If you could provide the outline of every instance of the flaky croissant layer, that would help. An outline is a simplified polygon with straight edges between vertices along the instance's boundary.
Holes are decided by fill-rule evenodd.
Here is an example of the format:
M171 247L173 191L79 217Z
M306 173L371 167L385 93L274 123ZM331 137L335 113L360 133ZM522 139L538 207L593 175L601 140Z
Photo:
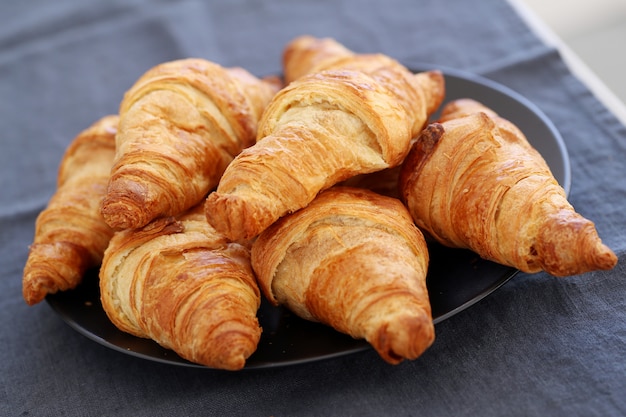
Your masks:
M103 308L113 323L121 330L139 337L150 338L165 347L173 350L185 359L217 369L236 370L243 368L247 359L257 348L261 332L256 313L260 305L260 293L250 265L250 247L230 242L211 228L207 223L201 205L178 218L166 217L158 219L141 229L117 231L106 251L100 272L101 297Z
M276 83L258 79L241 68L226 68L206 60L190 58L163 63L147 71L125 94L120 106L120 125L117 137L117 152L106 196L102 203L102 214L109 225L117 229L141 227L159 216L178 215L203 200L208 192L214 188L227 165L244 148L255 142L258 120L267 103L279 87Z
M311 60L311 65L298 72L301 76L277 93L268 105L259 124L257 143L241 152L226 169L215 192L211 193L206 202L207 218L217 230L234 240L253 238L282 216L304 207L311 202L319 192L355 175L378 171L399 165L407 154L411 138L419 131L442 100L444 87L442 75L437 72L414 75L396 61L383 55L360 55L349 53L335 43L324 42L329 49L315 49L302 54L290 48L292 59L305 58ZM288 59L285 65L291 65Z
M74 288L81 282L87 269L98 266L113 233L112 229L106 224L99 211L100 202L104 196L115 152L115 136L118 124L118 115L110 115L102 118L83 131L74 139L65 152L59 168L56 190L45 209L40 213L36 221L35 233L23 273L23 296L26 302L31 305L41 302L47 294Z
M557 182L543 158L529 143L519 128L476 101L467 99L452 102L443 109L440 123L431 124L421 134L404 162L400 175L400 192L417 225L445 246L471 249L484 258L531 273L543 270L555 276L566 276L613 268L618 260L615 254L602 243L592 222L578 214L567 200L564 190Z
M429 300L425 282L428 265L428 254L424 238L414 224L408 212L399 200L378 195L367 190L344 187L334 187L323 192L306 208L280 219L260 235L252 246L252 264L263 292L272 303L286 306L302 318L321 322L353 337L366 339L386 361L393 363L416 358L434 341L434 331Z

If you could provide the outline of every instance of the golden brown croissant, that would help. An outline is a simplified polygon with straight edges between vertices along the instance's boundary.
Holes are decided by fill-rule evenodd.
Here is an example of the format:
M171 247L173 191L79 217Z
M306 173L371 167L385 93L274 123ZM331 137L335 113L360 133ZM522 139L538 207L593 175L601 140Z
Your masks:
M281 216L306 206L320 191L355 175L372 172L399 165L407 154L411 138L422 128L443 97L443 80L439 72L417 77L391 58L381 55L355 55L347 60L334 61L331 69L302 76L281 90L270 102L259 124L257 143L240 153L227 168L215 192L209 194L206 204L207 216L215 228L233 240L253 238Z
M309 73L321 71L326 66L330 65L340 59L348 57L353 57L355 54L337 41L331 38L318 38L308 35L304 35L295 38L286 45L283 52L283 66L285 82L287 84Z
M214 368L232 370L242 369L248 357L256 350L261 332L256 314L260 304L260 292L251 268L249 246L232 243L217 233L208 225L201 204L178 218L170 217L158 218L141 229L117 231L106 250L100 273L101 300L105 311L113 323L121 330L139 337L150 338L166 348L170 348L187 360Z
M33 244L31 245L23 273L23 297L29 305L39 303L48 294L75 288L81 281L86 270L99 265L113 232L104 221L99 212L99 204L105 193L115 153L115 134L118 122L116 114L102 118L76 136L65 152L60 164L57 181L57 189L46 207L37 217Z
M378 193L392 197L401 199L400 193L398 189L399 175L403 165L399 166L372 173L359 175L353 177L341 183L340 185L370 189ZM477 101L469 99L459 99L447 104L446 113L441 115L438 121L441 122L451 118L456 118L478 112L482 111L489 115L498 125L499 129L504 131L504 134L521 135L519 129L509 121L500 117L492 110L486 107ZM530 148L530 143L525 144ZM522 146L525 142L520 143Z
M366 73L388 88L392 89L398 100L413 121L412 130L412 137L418 134L428 121L428 117L438 109L445 95L445 84L443 74L438 70L420 72L413 75L396 61L383 54L356 54L331 38L318 38L305 35L296 38L286 45L283 55L283 62L285 77L287 83L308 74L331 70L354 70Z
M442 111L442 122L429 125L413 146L403 165L400 177L401 194L417 225L445 246L469 248L484 258L531 273L543 270L555 276L567 276L599 269L603 270L613 268L617 261L615 254L601 242L593 223L578 214L567 200L565 192L555 179L545 161L516 126L474 100L461 100L450 103Z
M260 80L241 68L225 68L203 59L184 59L161 64L149 70L126 92L120 106L120 125L117 137L117 154L106 196L102 204L102 215L112 228L135 228L143 226L156 217L179 214L203 200L209 191L214 188L225 168L242 149L254 143L258 120L267 103L279 87L272 81Z
M369 190L335 186L323 192L305 208L280 219L261 234L252 246L252 264L264 294L274 305L284 305L302 318L321 322L356 338L364 338L372 345L384 360L394 364L406 359L418 358L434 341L434 329L426 284L428 254L425 241L421 233L415 226L407 210L399 200L377 194Z

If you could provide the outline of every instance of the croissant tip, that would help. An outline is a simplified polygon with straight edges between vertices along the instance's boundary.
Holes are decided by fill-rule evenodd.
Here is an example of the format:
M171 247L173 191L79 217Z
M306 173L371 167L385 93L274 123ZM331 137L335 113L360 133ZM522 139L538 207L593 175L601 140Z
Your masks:
M606 245L601 242L599 237L594 233L587 235L587 239L588 245L581 245L585 250L579 253L579 259L573 259L566 263L566 259L555 258L561 262L545 264L543 266L544 270L550 274L559 277L565 277L583 274L590 272L611 270L617 265L618 259L615 253Z
M68 282L64 281L60 275L56 277L56 278L50 275L56 271L45 272L47 271L43 269L35 266L28 270L24 276L22 290L23 297L26 303L30 306L35 305L43 301L48 294L52 294L69 289L73 286ZM70 278L71 281L76 281L77 275L72 275ZM68 274L74 274L74 271L69 271Z
M91 257L85 248L72 242L60 241L51 243L33 243L30 247L29 255L23 272L22 287L23 297L27 304L32 305L39 303L49 294L67 290L79 284L85 272L92 264Z
M239 355L234 355L230 353L223 355L223 358L219 358L212 360L207 361L204 365L212 368L225 370L232 371L236 371L240 370L244 368L246 363L246 358L243 354ZM198 360L199 364L203 361Z
M427 110L428 114L433 114L439 108L445 97L446 91L446 87L445 78L442 71L435 69L416 73L414 77L418 83L423 85L423 90L427 97Z
M44 299L48 292L49 291L44 291L31 284L25 283L23 287L23 298L27 305L31 306L35 305L39 303Z
M439 123L431 123L423 130L416 141L412 145L406 158L401 167L398 182L399 187L406 202L406 193L413 187L413 183L418 179L424 166L436 148L439 142L445 133L445 129L443 125Z
M133 229L141 227L148 223L141 215L138 209L136 209L134 204L127 199L105 198L102 203L100 212L106 224L113 229Z
M220 336L220 344L224 347L218 351L207 351L202 357L188 358L194 362L199 363L211 368L234 371L240 370L244 368L249 357L256 351L260 335L260 327L257 332L251 328L243 332L235 331L229 332Z
M390 322L380 328L376 337L372 344L381 357L387 362L391 364L397 364L401 362L405 359L410 360L414 360L423 354L432 344L435 338L434 326L431 316L425 313L397 319Z
M615 253L606 245L601 243L597 246L593 257L595 266L601 270L608 270L612 269L617 265L618 259Z

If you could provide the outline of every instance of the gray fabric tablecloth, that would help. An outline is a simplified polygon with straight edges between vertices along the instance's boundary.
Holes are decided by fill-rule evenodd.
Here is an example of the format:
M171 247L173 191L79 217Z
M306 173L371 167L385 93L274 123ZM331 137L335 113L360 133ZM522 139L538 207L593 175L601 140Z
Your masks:
M626 156L626 129L571 73L556 50L540 41L505 0L278 1L181 1L115 0L111 1L32 0L0 3L0 412L2 416L137 416L204 415L311 416L331 415L500 416L626 416L626 290L623 259L626 248L626 183L623 179ZM383 52L412 67L426 63L475 72L510 87L536 104L553 122L563 136L571 159L572 181L570 199L579 212L594 221L603 239L621 258L615 270L560 279L543 274L519 274L488 298L436 326L437 342L420 358L393 367L383 362L373 350L295 366L232 373L168 365L126 355L89 340L64 323L45 302L29 308L21 298L21 277L36 217L53 193L60 156L74 136L102 115L116 112L123 92L148 68L163 61L192 56L204 57L227 66L239 65L260 76L279 72L283 44L301 34L333 37L357 52Z

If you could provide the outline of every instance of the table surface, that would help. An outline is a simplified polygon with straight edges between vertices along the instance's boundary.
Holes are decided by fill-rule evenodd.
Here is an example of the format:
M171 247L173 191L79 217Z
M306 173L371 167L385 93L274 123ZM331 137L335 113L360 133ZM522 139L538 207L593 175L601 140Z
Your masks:
M451 0L446 2L399 0L359 2L355 0L281 1L224 0L211 2L150 0L112 1L35 0L0 3L0 124L2 128L0 172L0 416L95 416L246 415L273 416L341 415L500 416L505 415L626 416L626 304L623 260L626 247L626 184L623 180L626 156L626 127L620 120L621 105L603 97L602 89L539 31L522 11L503 0ZM558 279L542 273L517 275L489 297L436 326L436 342L421 358L394 366L384 363L373 350L301 365L251 371L229 372L166 365L113 351L80 335L58 317L45 302L29 308L21 298L21 277L36 218L53 193L60 156L75 135L103 115L116 112L123 92L150 66L173 59L198 56L229 66L242 66L258 76L280 72L281 49L290 39L302 34L333 37L357 52L383 52L410 67L428 64L471 72L505 85L531 101L548 116L565 140L571 163L570 201L582 215L594 221L603 240L621 258L614 270Z

